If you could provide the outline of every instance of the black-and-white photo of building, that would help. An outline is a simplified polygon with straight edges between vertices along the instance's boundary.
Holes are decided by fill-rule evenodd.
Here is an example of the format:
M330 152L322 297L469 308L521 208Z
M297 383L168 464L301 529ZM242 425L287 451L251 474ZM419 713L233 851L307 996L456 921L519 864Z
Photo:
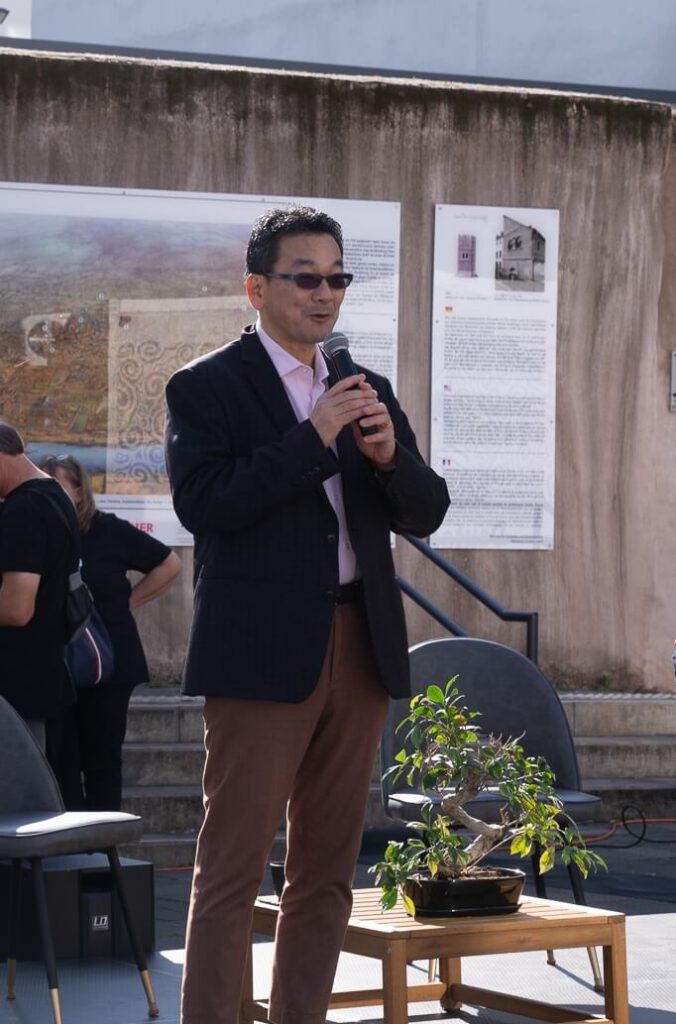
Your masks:
M545 238L537 229L519 222L504 214L503 221L503 231L496 236L496 251L495 274L497 288L513 290L544 291L545 261Z

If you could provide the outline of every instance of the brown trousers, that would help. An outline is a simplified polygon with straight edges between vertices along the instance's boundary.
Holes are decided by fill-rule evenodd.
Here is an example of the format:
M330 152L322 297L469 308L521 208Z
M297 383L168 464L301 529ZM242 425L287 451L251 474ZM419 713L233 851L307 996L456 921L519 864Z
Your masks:
M372 769L387 710L387 697L374 662L363 607L351 603L337 606L325 660L316 689L308 699L298 704L206 698L204 710L206 761L203 781L205 817L199 837L188 921L182 996L182 1024L237 1024L253 907L278 825L287 807L286 881L277 927L270 1010L272 1024L324 1024L338 958L351 908L351 883L359 849Z

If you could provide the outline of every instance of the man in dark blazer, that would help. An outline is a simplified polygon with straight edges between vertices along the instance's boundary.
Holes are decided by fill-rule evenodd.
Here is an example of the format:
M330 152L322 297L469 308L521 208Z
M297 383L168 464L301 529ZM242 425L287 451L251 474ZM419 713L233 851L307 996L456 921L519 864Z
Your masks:
M237 1024L252 909L279 820L287 809L286 881L279 913L270 1008L272 1024L323 1024L351 904L351 881L359 848L371 772L390 696L409 693L405 622L391 556L390 530L426 536L440 525L449 502L445 482L423 463L412 431L386 379L359 367L356 375L339 381L319 346L334 326L351 275L344 270L341 226L320 211L299 207L268 212L255 224L247 250L246 292L259 320L237 340L181 369L168 383L167 463L176 513L195 538L195 602L184 681L185 693L205 695L204 823L199 836L187 936L181 1024Z

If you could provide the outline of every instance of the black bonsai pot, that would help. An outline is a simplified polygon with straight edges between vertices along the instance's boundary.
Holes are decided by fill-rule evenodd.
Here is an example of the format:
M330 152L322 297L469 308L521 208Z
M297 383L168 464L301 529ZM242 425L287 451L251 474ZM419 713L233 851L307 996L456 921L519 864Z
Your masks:
M517 910L525 879L525 873L519 869L503 868L481 868L471 875L452 879L432 877L421 873L407 880L403 885L404 894L413 902L417 916L441 916L507 914Z

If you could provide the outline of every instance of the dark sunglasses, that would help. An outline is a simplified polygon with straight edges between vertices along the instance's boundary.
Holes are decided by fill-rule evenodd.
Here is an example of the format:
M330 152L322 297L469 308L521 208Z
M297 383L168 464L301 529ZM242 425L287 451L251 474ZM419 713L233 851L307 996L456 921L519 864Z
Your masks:
M296 286L304 290L314 290L320 287L323 281L326 281L331 290L344 290L349 286L353 279L354 275L350 273L337 273L326 275L311 273L285 273L269 272L262 275L268 278L287 280L294 282Z

